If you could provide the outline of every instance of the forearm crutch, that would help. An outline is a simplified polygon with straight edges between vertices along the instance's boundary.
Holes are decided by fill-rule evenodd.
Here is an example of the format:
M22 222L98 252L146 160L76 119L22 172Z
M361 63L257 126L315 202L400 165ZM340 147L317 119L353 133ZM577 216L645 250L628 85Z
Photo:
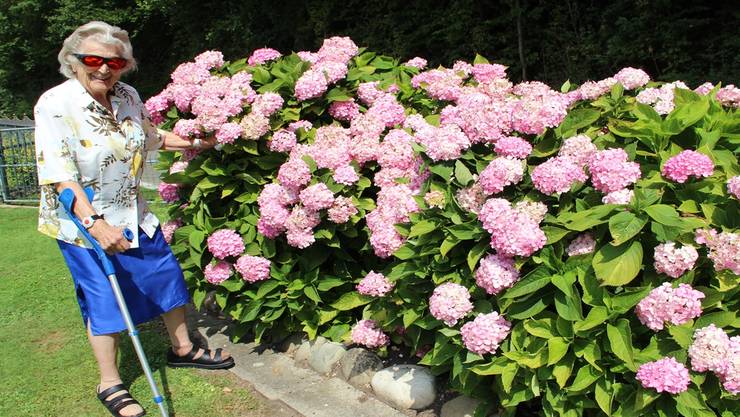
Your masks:
M119 286L115 272L115 269L109 257L94 238L87 231L74 214L73 210L76 198L74 191L69 188L65 188L59 195L59 201L71 219L86 239L92 244L93 248L102 264L104 272L109 280L118 305L124 320L140 363L151 389L154 401L159 407L162 417L168 417L168 413L164 404L163 398L160 394L157 387L144 351L139 339L138 332L134 325ZM131 242L134 238L134 234L129 228L123 229L123 236ZM89 201L92 201L94 192L90 186L84 189Z

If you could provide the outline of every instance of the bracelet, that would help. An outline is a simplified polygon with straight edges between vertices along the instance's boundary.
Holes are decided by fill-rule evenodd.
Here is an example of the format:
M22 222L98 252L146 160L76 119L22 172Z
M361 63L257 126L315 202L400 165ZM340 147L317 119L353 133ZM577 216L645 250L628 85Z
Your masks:
M196 139L193 139L192 144L194 149L201 149L202 147L202 140L198 138L194 138Z

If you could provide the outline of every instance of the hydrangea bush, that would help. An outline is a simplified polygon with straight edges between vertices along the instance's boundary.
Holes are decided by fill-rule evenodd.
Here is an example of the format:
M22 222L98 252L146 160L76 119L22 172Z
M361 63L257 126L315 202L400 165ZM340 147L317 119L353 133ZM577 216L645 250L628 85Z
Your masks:
M284 55L266 47L247 58L227 63L219 52L208 51L176 69L166 90L147 101L147 108L163 127L192 138L215 134L220 146L210 151L163 154L163 199L171 204L167 234L198 305L212 289L221 308L238 324L235 337L277 338L298 331L385 350L390 343L405 345L437 374L446 376L452 388L483 400L477 415L493 410L512 417L517 409L548 416L730 416L737 415L740 243L738 203L739 89L705 84L692 91L683 82L654 83L644 71L627 67L608 79L561 87L559 92L537 81L514 84L506 77L506 68L477 56L472 63L458 60L451 68L429 68L422 57L403 62L359 48L349 38L328 38L319 50Z

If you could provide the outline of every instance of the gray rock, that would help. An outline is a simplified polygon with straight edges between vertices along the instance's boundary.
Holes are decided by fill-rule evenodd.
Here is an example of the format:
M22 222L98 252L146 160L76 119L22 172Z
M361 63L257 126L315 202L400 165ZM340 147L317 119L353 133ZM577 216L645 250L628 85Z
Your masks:
M435 381L433 376L429 370L423 367L414 365L398 365L378 371L373 377L371 381L371 385L374 391L379 397L401 409L413 409L417 410L425 408L433 403L436 396Z
M363 387L369 385L375 373L382 368L382 360L375 354L363 348L351 348L341 360L341 366L342 376L353 385L359 387Z
M479 405L480 401L463 395L461 395L445 403L442 407L440 417L473 417L477 406Z
M305 366L309 357L311 353L311 345L309 341L304 341L296 350L294 356L294 360L297 365Z
M342 345L338 343L327 341L320 346L317 350L312 350L311 354L308 360L309 366L319 373L324 374L329 373L334 366L339 362L346 353L346 348Z

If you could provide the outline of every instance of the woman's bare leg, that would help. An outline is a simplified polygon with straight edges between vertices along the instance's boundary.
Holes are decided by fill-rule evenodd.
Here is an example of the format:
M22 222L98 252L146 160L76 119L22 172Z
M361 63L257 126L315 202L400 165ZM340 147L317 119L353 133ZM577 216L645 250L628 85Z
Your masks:
M174 353L179 356L183 356L187 354L192 350L193 344L190 338L186 322L186 306L180 306L162 315L166 327L170 337ZM222 355L223 360L231 356L228 353L223 350ZM200 349L194 358L200 357L205 350Z

